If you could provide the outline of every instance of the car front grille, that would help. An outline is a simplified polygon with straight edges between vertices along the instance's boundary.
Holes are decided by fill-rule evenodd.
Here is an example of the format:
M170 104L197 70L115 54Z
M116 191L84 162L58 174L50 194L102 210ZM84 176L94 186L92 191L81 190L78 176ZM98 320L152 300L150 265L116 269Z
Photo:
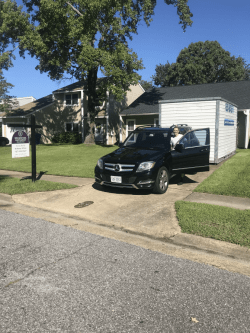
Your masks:
M117 164L109 163L105 163L104 165L104 169L107 170L117 172L129 172L133 171L133 170L135 166L136 165L128 164L121 164L115 163Z

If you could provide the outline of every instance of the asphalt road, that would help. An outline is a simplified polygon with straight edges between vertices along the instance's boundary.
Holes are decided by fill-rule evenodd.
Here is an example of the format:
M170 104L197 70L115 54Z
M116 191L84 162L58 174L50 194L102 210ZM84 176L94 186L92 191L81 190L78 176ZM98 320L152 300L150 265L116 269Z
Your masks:
M21 333L34 332L121 333L135 333L212 332L241 333L250 331L250 277L221 270L214 267L170 256L121 242L38 219L0 210L0 332Z

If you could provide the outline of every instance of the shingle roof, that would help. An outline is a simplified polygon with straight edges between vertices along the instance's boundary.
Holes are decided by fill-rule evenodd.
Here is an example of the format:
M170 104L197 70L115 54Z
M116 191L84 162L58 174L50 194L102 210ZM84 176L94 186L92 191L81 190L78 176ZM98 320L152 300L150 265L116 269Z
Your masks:
M84 88L87 84L87 82L85 81L80 81L73 83L69 85L63 87L52 92L55 93L57 93L68 92L66 91L70 92L84 89ZM99 78L98 77L97 82L100 82L106 79L105 77L101 78Z
M82 90L86 84L86 82L83 82L80 81L73 83L69 85L63 87L54 91L53 92L53 93L57 93L62 92L69 91Z
M217 83L194 85L170 87L158 88L153 88L148 90L133 102L127 109L124 110L119 114L124 115L131 115L142 114L159 113L159 107L158 100L174 100L196 98L203 98L220 97L229 101L237 105L238 109L250 109L250 80L248 81L241 81L231 82Z
M10 115L11 117L16 116L27 116L31 113L39 110L53 103L52 94L47 96L36 100L32 102L26 104L12 111Z

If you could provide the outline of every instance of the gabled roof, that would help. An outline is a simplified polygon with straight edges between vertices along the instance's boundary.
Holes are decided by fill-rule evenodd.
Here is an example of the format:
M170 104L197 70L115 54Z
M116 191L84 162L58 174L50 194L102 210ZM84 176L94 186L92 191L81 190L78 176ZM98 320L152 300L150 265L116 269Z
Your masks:
M250 80L246 81L241 81L217 83L195 85L179 86L174 87L154 88L148 90L133 102L127 109L123 110L120 114L125 115L155 114L159 113L159 106L158 101L165 100L169 101L174 100L197 98L203 98L220 97L234 104L236 104L239 110L250 109Z
M32 102L26 104L12 111L9 115L11 117L23 116L27 116L32 113L41 109L48 106L53 103L52 94L45 97L43 97Z

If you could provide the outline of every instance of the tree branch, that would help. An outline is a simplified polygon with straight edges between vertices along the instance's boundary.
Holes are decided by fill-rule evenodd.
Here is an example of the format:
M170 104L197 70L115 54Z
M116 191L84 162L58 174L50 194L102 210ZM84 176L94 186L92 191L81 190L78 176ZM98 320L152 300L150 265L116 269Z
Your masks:
M75 12L81 16L83 16L83 14L78 11L73 5L68 2L66 2Z

